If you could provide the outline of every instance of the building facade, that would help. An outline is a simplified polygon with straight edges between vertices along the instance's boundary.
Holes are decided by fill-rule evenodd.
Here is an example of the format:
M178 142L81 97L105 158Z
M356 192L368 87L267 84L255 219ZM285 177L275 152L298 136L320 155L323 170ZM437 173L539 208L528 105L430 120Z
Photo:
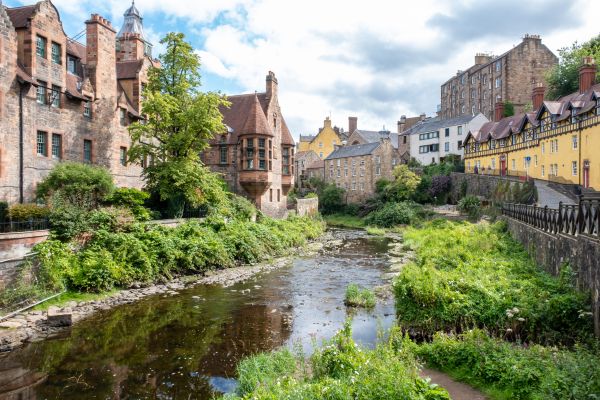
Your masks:
M496 57L484 54L476 54L475 59L475 64L465 71L460 71L441 86L440 116L445 119L452 118L465 114L475 115L482 112L489 120L493 119L496 102L510 102L514 104L515 113L521 113L530 101L529 94L536 85L544 82L544 74L558 62L557 58L542 42L541 38L536 35L525 35L520 44L500 56Z
M231 103L230 107L221 109L225 123L229 128L229 132L218 136L211 141L211 147L201 155L204 163L223 176L231 191L247 197L264 213L273 217L280 217L286 214L287 206L287 194L294 184L295 154L295 143L283 117L278 100L278 81L273 72L269 72L266 78L266 92L229 96L227 100Z
M343 132L337 127L332 127L332 123L329 117L327 117L324 122L324 126L319 131L317 135L300 135L297 151L298 152L314 151L321 159L324 159L332 153L336 146L342 145L342 143L346 138Z
M85 44L69 39L64 31L58 10L49 0L45 0L29 6L9 8L0 5L0 200L12 202L34 202L36 186L56 164L62 161L82 162L104 166L111 172L118 186L142 187L141 166L128 163L127 157L130 141L127 125L140 118L141 92L148 68L156 63L151 56L151 46L144 38L140 13L133 5L125 12L125 23L119 34L108 20L94 13L85 23Z
M393 180L393 159L396 152L389 138L385 138L376 142L364 144L352 145L337 148L330 156L325 159L324 172L326 183L332 183L341 188L345 189L345 202L350 203L362 203L375 194L377 181L381 179Z
M306 180L311 178L310 177L307 171L307 168L312 165L316 162L322 162L322 160L317 153L312 150L297 152L295 156L295 183L298 188L302 188Z
M485 123L479 130L470 132L465 142L466 172L471 173L526 177L576 185L589 189L600 190L600 112L600 85L595 84L596 65L593 59L586 58L580 70L580 90L556 101L544 101L544 87L536 87L533 93L534 112L501 119L496 122Z
M421 121L401 134L399 140L401 144L401 151L407 149L409 153L409 159L413 159L424 165L429 165L435 163L440 163L446 156L453 155L463 156L463 142L467 136L467 133L478 129L489 120L482 113L474 116L469 115L465 115L455 118L443 119L439 117L426 119Z

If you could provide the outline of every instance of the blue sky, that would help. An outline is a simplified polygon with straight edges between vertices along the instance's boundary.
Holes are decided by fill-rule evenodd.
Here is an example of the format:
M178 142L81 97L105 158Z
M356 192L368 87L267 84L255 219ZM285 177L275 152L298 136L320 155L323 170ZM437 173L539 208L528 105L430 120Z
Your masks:
M185 0L137 0L136 5L143 16L147 39L156 44L161 36L170 31L183 31L201 56L204 89L232 94L264 90L266 73L271 70L277 74L282 111L294 135L316 133L326 116L331 116L333 123L347 129L348 116L357 116L359 128L371 129L394 128L401 115L433 114L439 102L440 85L458 71L471 67L476 52L501 54L520 42L524 34L541 34L544 43L554 52L576 41L585 41L600 32L592 17L600 14L600 2L592 0L535 0L523 1L461 0L457 1L427 0L412 1L368 0L204 0L200 2ZM131 1L109 0L54 0L68 35L74 36L84 29L84 22L91 13L99 13L119 28ZM8 7L34 3L27 0L3 0Z

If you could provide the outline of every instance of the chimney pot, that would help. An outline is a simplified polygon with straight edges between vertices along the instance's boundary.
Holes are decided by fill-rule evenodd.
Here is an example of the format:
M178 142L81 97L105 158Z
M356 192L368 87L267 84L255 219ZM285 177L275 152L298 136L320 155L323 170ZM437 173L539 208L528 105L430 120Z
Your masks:
M497 122L504 118L504 106L505 106L504 102L503 102L499 100L499 101L496 102L495 107L495 122Z
M535 111L539 110L542 105L544 101L545 88L542 83L538 83L534 88L533 90L532 99L533 110Z
M590 89L594 85L597 71L597 66L595 61L593 57L584 57L582 64L579 71L579 92L583 93Z
M423 121L426 119L426 114L424 113L423 112L420 116L420 120Z
M355 133L354 132L356 129L357 131L357 122L358 118L356 117L349 117L349 134Z

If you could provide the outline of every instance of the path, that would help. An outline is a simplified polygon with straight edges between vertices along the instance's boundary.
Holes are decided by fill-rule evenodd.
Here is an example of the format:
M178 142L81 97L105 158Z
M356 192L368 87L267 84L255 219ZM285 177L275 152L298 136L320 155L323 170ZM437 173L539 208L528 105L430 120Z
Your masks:
M536 180L535 184L538 194L538 206L542 207L547 206L550 208L557 209L559 208L559 203L562 202L565 204L575 204L575 201L551 187L550 187L546 181Z
M439 385L447 390L452 400L485 400L488 398L480 392L467 385L454 380L444 373L435 370L427 369L423 369L421 372L421 376L425 378L430 378L431 382Z

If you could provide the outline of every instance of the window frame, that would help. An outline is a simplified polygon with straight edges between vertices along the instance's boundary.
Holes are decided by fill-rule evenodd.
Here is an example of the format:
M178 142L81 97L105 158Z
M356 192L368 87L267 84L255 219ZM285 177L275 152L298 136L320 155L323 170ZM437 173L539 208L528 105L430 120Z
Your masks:
M126 167L128 163L127 160L127 147L123 146L120 146L119 151L119 164L124 167Z
M62 45L56 42L52 41L50 46L51 50L51 59L52 63L58 65L62 65ZM58 52L54 52L57 48Z
M48 132L44 131L37 131L36 140L36 152L37 156L46 157L48 157Z
M47 99L48 93L47 82L39 80L38 81L39 85L37 86L36 91L36 102L41 105L47 105L48 103L48 97Z
M36 55L41 58L46 59L47 57L47 45L48 41L47 38L38 34L37 36L36 34Z
M60 134L54 133L52 134L51 145L51 156L53 159L60 160L63 158L62 151L62 135ZM57 139L57 143L55 143L55 139Z
M84 163L89 164L93 163L93 144L92 140L88 139L84 139L83 144L83 161ZM89 157L88 155L89 152Z

